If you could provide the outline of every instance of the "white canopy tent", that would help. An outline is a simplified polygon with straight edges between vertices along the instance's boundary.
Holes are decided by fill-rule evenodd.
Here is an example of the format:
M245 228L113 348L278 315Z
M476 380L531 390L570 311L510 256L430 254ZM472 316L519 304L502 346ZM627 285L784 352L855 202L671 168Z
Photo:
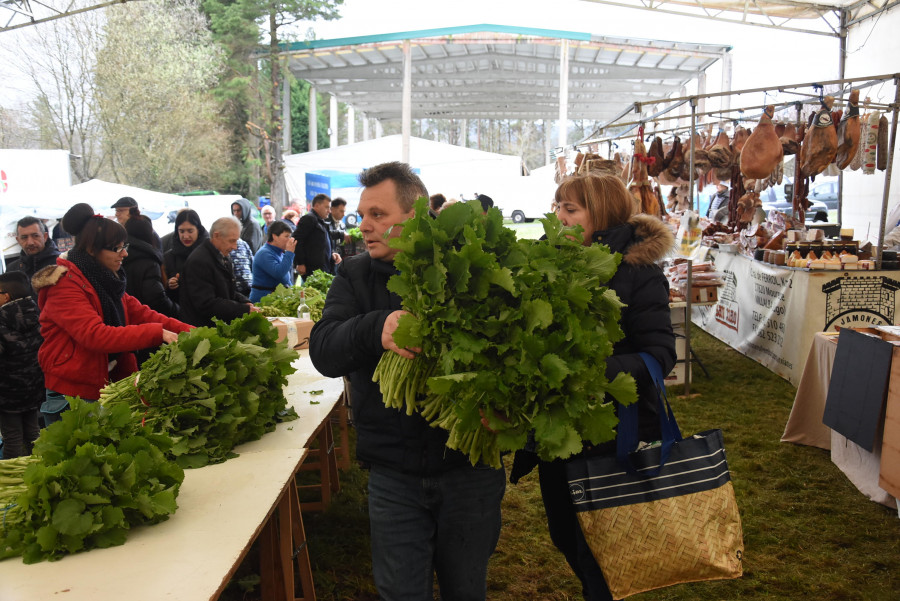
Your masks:
M15 240L16 222L23 217L30 215L50 222L51 227L73 205L82 202L89 204L97 214L113 218L115 213L111 207L120 197L129 196L136 200L142 213L150 218L157 234L162 235L174 230L168 219L168 213L186 205L185 198L177 195L157 192L131 186L94 179L83 183L58 189L54 194L42 197L40 201L21 206L4 204L1 208L3 240L3 257L7 258L19 254L20 248Z
M410 141L410 164L419 174L431 194L441 193L448 197L472 199L478 192L494 198L496 204L502 206L505 183L521 177L521 161L519 157L481 151L412 137ZM348 215L354 212L359 199L360 188L354 179L362 170L383 162L402 160L402 136L398 134L338 147L285 156L285 169L287 188L291 202L303 207L310 198L306 191L306 173L316 174L340 172L342 183L330 189L330 197L340 196L348 202Z

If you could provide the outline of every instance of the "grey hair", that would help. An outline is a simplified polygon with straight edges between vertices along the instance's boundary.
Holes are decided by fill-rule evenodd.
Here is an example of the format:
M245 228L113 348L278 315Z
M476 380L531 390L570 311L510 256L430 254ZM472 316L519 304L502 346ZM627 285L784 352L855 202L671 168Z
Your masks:
M221 236L227 231L234 229L241 230L241 222L235 216L225 216L215 220L211 226L209 233L211 238L213 234L218 234Z

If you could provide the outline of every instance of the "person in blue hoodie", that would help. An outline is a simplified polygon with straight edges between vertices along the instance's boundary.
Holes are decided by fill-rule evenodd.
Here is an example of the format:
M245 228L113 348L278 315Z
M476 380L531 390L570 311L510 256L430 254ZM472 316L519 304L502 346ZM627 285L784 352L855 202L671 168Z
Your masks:
M252 272L252 287L249 297L251 302L256 303L263 297L274 291L278 284L282 284L287 287L292 287L292 268L297 240L292 237L290 228L284 223L280 221L275 221L268 228L268 234L267 243L261 247L254 257Z

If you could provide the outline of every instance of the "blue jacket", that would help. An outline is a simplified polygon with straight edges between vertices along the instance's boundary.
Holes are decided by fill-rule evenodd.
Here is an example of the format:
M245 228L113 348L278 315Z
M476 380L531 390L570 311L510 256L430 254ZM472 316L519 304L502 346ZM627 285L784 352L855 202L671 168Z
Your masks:
M249 298L251 302L255 303L275 289L279 283L287 287L292 287L291 274L293 265L294 253L289 251L284 251L271 244L267 243L261 247L254 257L252 268L252 280L253 284Z

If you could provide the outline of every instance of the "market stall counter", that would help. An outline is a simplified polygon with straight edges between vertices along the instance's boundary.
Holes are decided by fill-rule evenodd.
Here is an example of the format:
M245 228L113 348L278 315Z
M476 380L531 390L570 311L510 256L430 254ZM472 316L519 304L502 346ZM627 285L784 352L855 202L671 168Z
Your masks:
M133 529L125 545L66 556L60 561L26 565L16 558L0 562L0 599L7 601L44 601L55 598L77 601L101 601L126 599L138 601L217 599L255 540L260 537L262 589L264 599L315 600L311 571L294 478L310 451L306 447L331 418L343 395L343 380L326 378L314 371L305 349L295 364L299 370L290 376L284 393L300 419L279 424L275 431L234 449L240 455L220 464L186 470L175 514L160 524ZM304 596L297 598L294 589L294 570L289 567L296 561Z
M781 441L819 447L830 451L832 462L842 471L861 493L871 500L889 507L900 507L897 500L879 484L882 470L882 431L879 427L870 452L823 423L837 349L838 336L834 333L817 333L808 357L787 424ZM887 395L888 411L893 409L892 403L900 403L900 395Z
M829 271L782 267L756 260L745 255L719 252L715 256L716 267L725 281L715 306L693 308L692 321L707 332L798 386L805 362L816 332L834 330L835 326L850 327L894 324L898 318L900 270L864 271Z

